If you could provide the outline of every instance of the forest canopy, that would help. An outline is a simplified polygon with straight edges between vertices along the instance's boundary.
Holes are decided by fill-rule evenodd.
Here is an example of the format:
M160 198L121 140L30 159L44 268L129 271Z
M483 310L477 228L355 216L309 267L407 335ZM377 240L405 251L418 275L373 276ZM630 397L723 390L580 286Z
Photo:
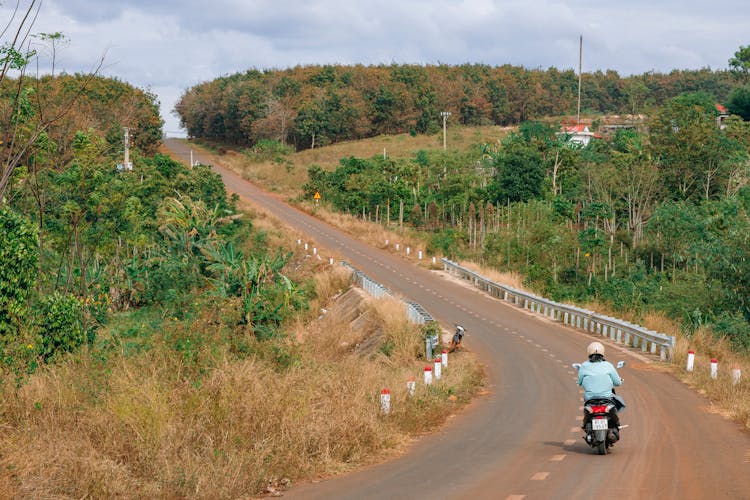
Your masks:
M293 144L298 149L385 134L438 132L441 111L451 111L451 121L466 125L516 125L528 120L575 114L578 94L578 76L573 70L535 69L506 65L496 67L478 64L448 65L393 65L372 66L302 66L281 70L253 70L222 77L196 85L185 92L175 108L190 137L246 146L268 139ZM683 92L704 92L723 104L737 84L737 72L702 70L676 70L666 74L651 73L622 77L615 71L584 73L582 77L582 110L589 114L647 114Z

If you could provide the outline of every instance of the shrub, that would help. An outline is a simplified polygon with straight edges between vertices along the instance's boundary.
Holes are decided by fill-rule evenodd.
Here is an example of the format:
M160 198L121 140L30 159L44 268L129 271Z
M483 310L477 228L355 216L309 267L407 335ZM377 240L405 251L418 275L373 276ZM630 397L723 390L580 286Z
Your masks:
M5 208L0 209L0 338L7 338L16 332L20 322L27 313L27 301L32 291L36 280L37 262L37 236L36 229L31 222L15 212Z
M59 353L76 351L84 342L86 338L83 326L83 306L79 299L69 294L61 294L56 292L41 301L40 308L41 335L42 345L40 353L45 360L53 359Z

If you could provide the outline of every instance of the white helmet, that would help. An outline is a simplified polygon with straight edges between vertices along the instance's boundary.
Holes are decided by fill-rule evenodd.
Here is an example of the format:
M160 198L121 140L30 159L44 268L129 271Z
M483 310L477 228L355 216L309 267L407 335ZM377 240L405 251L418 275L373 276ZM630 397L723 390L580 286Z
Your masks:
M603 356L605 352L605 349L603 345L599 342L595 341L588 345L587 350L588 357L594 354L598 354Z

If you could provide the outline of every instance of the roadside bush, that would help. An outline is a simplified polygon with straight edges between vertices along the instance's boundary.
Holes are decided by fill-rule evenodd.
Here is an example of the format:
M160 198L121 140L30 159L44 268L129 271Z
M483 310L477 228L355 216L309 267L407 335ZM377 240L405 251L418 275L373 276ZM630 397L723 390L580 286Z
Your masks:
M246 151L247 156L254 161L273 161L279 163L283 162L283 157L291 154L295 151L293 147L275 140L265 139L260 139L253 147Z
M27 301L32 292L37 273L37 232L32 223L19 214L6 208L0 208L0 339L9 340L17 331L19 325L27 313Z
M60 353L76 351L86 340L83 324L83 306L79 299L69 294L61 294L56 292L42 300L40 305L41 341L41 356L46 360L52 359Z
M738 313L723 313L713 325L713 332L720 338L727 338L735 349L740 350L750 351L750 326L742 315Z

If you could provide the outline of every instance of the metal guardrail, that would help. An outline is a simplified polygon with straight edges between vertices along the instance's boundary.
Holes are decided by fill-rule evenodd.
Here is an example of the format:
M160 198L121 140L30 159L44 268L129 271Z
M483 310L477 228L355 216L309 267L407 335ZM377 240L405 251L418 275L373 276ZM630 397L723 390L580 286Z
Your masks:
M363 273L345 261L341 261L341 265L346 267L352 270L352 281L370 295L376 298L380 298L386 295L392 297L397 298L395 294L383 285L373 280ZM415 302L400 299L405 306L409 320L413 323L421 325L435 320L421 305Z
M443 257L443 267L446 272L465 280L472 281L474 286L491 295L570 326L607 337L619 344L641 349L641 351L657 355L657 349L662 360L671 359L676 340L674 336L665 335L619 319L601 315L591 311L570 305L558 303L542 297L504 285L496 283Z

